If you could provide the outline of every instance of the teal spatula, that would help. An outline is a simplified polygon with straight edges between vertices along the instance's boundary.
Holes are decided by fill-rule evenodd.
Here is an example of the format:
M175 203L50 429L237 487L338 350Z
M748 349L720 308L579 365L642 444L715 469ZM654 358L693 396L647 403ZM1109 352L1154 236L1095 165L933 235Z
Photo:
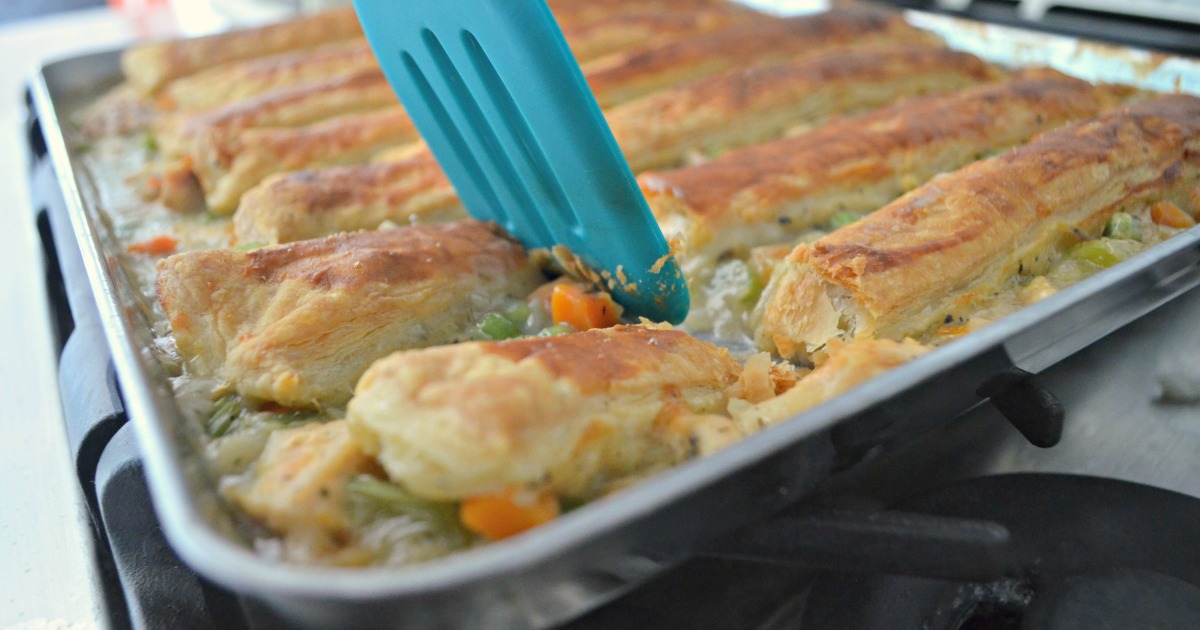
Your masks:
M685 282L608 127L546 3L539 0L353 0L364 31L388 79L473 217L497 222L530 248L565 245L592 269L608 273L615 298L631 315L678 323L687 315L689 299Z

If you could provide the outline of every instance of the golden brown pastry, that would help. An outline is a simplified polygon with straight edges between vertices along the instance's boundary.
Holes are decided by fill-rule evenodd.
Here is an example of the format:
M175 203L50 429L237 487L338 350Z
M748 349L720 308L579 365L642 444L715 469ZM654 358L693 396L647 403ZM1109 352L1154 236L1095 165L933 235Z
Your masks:
M588 82L602 107L631 100L663 88L707 76L754 65L762 65L837 48L893 42L935 42L932 36L907 24L899 13L863 6L833 8L825 13L768 21L756 20L688 38L649 46L586 63L584 69Z
M861 48L811 56L792 62L710 77L679 88L668 90L607 110L606 117L632 168L681 162L689 153L743 145L782 133L786 128L877 106L905 95L947 90L996 77L997 71L972 55L919 44ZM425 149L405 159L383 164L321 172L305 172L267 182L245 198L234 218L239 242L277 242L329 233L308 230L371 229L386 219L400 224L415 220L426 221L462 212L448 180L436 170L432 156Z
M173 81L164 86L154 101L162 108L174 110L199 110L232 104L277 89L304 83L327 81L373 69L378 74L378 64L368 43L362 38L324 45L310 50L293 51L216 66Z
M459 499L504 491L512 487L547 487L560 496L593 497L613 480L677 462L689 453L678 444L686 444L695 425L711 428L726 404L726 390L737 380L739 367L726 351L676 330L637 326L621 326L547 338L534 338L495 343L476 343L397 353L375 363L359 382L346 419L365 450L377 458L391 479L417 494L433 499ZM727 418L722 418L728 430L736 430Z
M490 223L462 222L348 234L251 251L215 250L182 253L159 261L157 293L181 354L195 373L223 380L244 397L298 407L344 404L349 399L358 378L371 362L395 350L450 343L461 340L477 318L501 308L507 300L522 300L544 280L520 246Z
M307 170L277 175L268 179L245 194L233 219L235 239L238 243L285 243L343 231L374 229L386 222L401 224L438 222L463 218L466 214L453 188L429 151L420 151L408 159L387 164Z
M249 101L226 105L214 111L172 117L160 126L160 144L168 156L187 155L180 167L194 171L210 209L221 214L233 212L242 194L271 174L297 169L363 162L381 149L408 144L417 139L414 129L377 66L356 73L266 92ZM746 10L729 8L720 10L713 9L673 19L657 13L626 13L603 20L581 21L567 34L574 46L616 47L615 37L630 46L640 42L646 31L674 22L676 36L691 29L708 30L748 19ZM275 61L277 72L258 67L258 73L276 79L363 62L347 44L326 59L304 63L293 58L256 61L260 65ZM237 81L251 63L228 69L217 79ZM636 4L631 8L646 10L659 3ZM216 82L214 91L228 91ZM388 112L371 111L391 106ZM293 127L283 132L276 127ZM257 128L272 128L260 133Z
M332 79L369 70L379 73L378 64L367 40L357 38L312 48L253 58L203 69L165 84L155 102L167 109L191 110L204 109L230 104L279 88L302 83ZM584 11L584 3L569 3L556 13L577 60L583 62L623 50L644 46L647 41L662 42L709 31L753 19L771 19L733 3L696 3L671 0L666 2L634 2L618 9L596 14Z
M713 154L773 138L790 128L815 125L831 117L867 111L902 97L951 90L1001 76L997 70L970 54L919 43L854 48L806 56L796 60L720 74L668 89L610 109L605 116L633 171L679 165L689 153Z
M869 213L939 173L952 171L984 155L1011 147L1070 120L1093 116L1115 108L1133 92L1130 88L1109 85L1097 87L1048 69L1024 71L1001 83L984 85L948 94L913 99L867 114L835 121L809 132L724 154L699 166L642 174L638 180L665 235L681 235L681 250L689 279L702 277L715 260L733 250L786 241L792 236L827 223L836 212Z
M191 39L176 40L136 46L122 54L121 65L126 79L145 94L152 94L168 81L228 62L265 56L293 50L309 49L334 42L363 37L354 8L345 7L282 23Z
M271 174L293 170L367 162L374 154L384 149L417 141L420 137L410 118L401 107L330 119L300 128L266 128L245 130L235 136L224 136L220 142L200 144L190 164L204 191L208 209L217 214L230 214L234 212L242 195Z
M162 153L169 157L191 155L203 151L222 151L225 144L235 141L238 135L247 129L300 127L335 117L378 110L387 107L399 108L398 99L381 73L368 70L273 90L248 99L208 111L182 113L169 116L158 124L158 144Z
M1013 150L935 179L863 219L795 250L776 273L763 298L758 344L786 356L804 356L834 339L921 336L950 314L966 312L1000 290L1018 274L1038 275L1068 246L1098 236L1109 217L1124 208L1136 208L1160 199L1187 195L1200 181L1200 98L1172 94L1048 132Z
M561 24L565 36L577 61L583 63L623 51L645 46L646 42L662 43L716 30L735 24L758 20L765 21L773 18L755 12L733 2L692 3L673 0L658 6L653 2L622 5L586 20L579 20L572 24ZM699 6L670 6L691 4Z

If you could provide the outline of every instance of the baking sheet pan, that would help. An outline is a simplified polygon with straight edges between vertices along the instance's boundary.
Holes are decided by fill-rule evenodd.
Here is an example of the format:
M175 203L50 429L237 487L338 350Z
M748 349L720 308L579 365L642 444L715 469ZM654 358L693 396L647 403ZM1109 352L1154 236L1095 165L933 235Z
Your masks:
M869 382L847 394L707 458L692 461L573 512L533 532L418 566L347 569L283 565L258 556L241 540L205 469L199 440L175 403L165 372L150 350L154 336L134 305L136 290L108 252L112 243L99 200L72 150L71 112L119 78L118 51L48 63L35 77L32 88L37 112L98 306L129 415L136 428L156 509L168 538L182 558L206 578L270 606L284 617L306 627L544 627L566 620L619 594L686 556L701 551L714 539L765 517L809 492L838 466L849 465L942 423L981 400L976 393L990 378L1013 367L1036 373L1200 283L1200 228L1195 228L1015 314ZM1200 93L1200 62L910 11L909 21L945 36L951 45L991 60L1019 65L1046 64L1083 78L1121 82L1161 90Z

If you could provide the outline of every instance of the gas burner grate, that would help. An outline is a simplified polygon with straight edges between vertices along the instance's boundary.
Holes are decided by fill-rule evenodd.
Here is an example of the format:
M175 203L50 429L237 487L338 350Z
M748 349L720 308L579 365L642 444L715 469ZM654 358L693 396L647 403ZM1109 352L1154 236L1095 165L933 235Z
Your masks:
M1009 628L1025 630L1100 630L1145 627L1179 629L1200 627L1200 531L1185 525L1200 520L1200 499L1140 484L1095 477L1047 474L1014 474L971 479L953 484L902 503L900 509L924 514L996 523L1013 534L1001 577L973 582L956 582L915 574L823 573L816 578L800 628L828 628L962 630ZM930 555L946 554L944 549L932 545L925 550Z

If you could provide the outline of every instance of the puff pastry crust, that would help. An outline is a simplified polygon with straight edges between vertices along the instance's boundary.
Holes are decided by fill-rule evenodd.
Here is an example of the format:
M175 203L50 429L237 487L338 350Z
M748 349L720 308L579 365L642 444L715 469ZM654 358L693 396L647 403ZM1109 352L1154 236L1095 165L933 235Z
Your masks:
M163 153L172 158L204 151L220 151L223 145L234 141L242 131L257 128L296 128L340 116L399 106L398 100L383 75L377 71L369 70L290 86L210 110L173 114L157 125L158 143Z
M325 12L308 17L252 29L239 30L200 38L176 40L132 47L122 55L121 66L127 80L144 94L152 94L170 80L189 75L216 65L301 49L310 49L333 42L362 37L362 31L352 6Z
M949 314L968 312L1022 270L1035 269L1084 236L1097 237L1107 219L1115 212L1192 190L1200 179L1200 98L1172 94L1051 131L1005 154L973 164L916 189L873 214L794 251L774 276L763 298L758 344L787 356L803 355L837 338L920 336Z
M739 366L726 351L676 330L639 326L620 326L548 338L534 338L495 343L474 343L397 353L374 364L363 377L348 408L347 420L366 451L376 457L392 479L420 495L438 499L460 499L504 490L513 486L547 486L561 496L590 497L602 492L612 480L674 463L688 454L677 447L693 426L713 421L712 412L724 411L728 389L738 378Z
M234 213L243 194L272 174L294 170L368 162L374 154L386 149L419 141L420 136L406 111L397 106L366 113L335 118L299 128L266 128L245 130L235 136L223 136L220 142L205 143L197 150L190 164L203 189L209 210L218 214Z
M898 44L843 50L806 56L796 60L717 75L663 91L610 109L606 117L634 172L679 165L687 154L697 152L710 154L771 139L790 128L815 125L840 114L852 114L872 109L906 96L951 90L998 77L1000 72L970 54L924 44Z
M777 135L797 124L812 124L838 114L860 111L909 95L952 89L997 77L997 70L969 54L918 44L873 47L816 55L781 64L710 77L609 109L605 115L631 166L636 170L647 166L680 163L690 152L740 146ZM449 181L438 170L426 149L419 150L423 155L396 162L328 172L306 172L265 184L245 197L235 219L238 240L276 242L325 234L311 229L370 229L385 220L401 223L462 212Z
M407 159L390 163L300 171L271 177L244 195L233 218L235 239L239 243L285 243L343 231L375 228L386 222L401 224L438 222L464 218L466 213L452 186L429 151L419 151Z
M847 211L863 214L874 210L940 173L955 170L987 153L1006 149L1068 121L1098 115L1119 106L1133 91L1122 86L1094 86L1046 68L1022 72L1003 82L979 86L948 94L913 99L864 115L833 121L810 132L730 152L698 166L643 174L638 180L665 235L681 235L681 252L688 275L694 275L730 250L782 242L792 236L827 222L836 212Z
M688 38L650 46L597 60L583 66L588 82L602 107L628 101L661 89L703 77L753 65L761 65L842 47L904 41L935 42L936 38L907 24L898 13L862 6L832 8L822 13L784 19L756 20Z
M473 221L347 234L252 251L216 250L181 253L158 262L157 296L175 335L178 350L196 373L221 379L245 397L296 407L345 404L357 380L371 362L396 350L461 341L476 318L497 309L507 299L523 299L544 280L521 247L493 225Z
M322 46L309 50L295 51L216 66L173 81L162 88L155 101L161 107L172 110L196 110L209 109L235 103L275 90L305 83L326 81L366 71L378 71L378 64L368 43L362 39L354 39Z

